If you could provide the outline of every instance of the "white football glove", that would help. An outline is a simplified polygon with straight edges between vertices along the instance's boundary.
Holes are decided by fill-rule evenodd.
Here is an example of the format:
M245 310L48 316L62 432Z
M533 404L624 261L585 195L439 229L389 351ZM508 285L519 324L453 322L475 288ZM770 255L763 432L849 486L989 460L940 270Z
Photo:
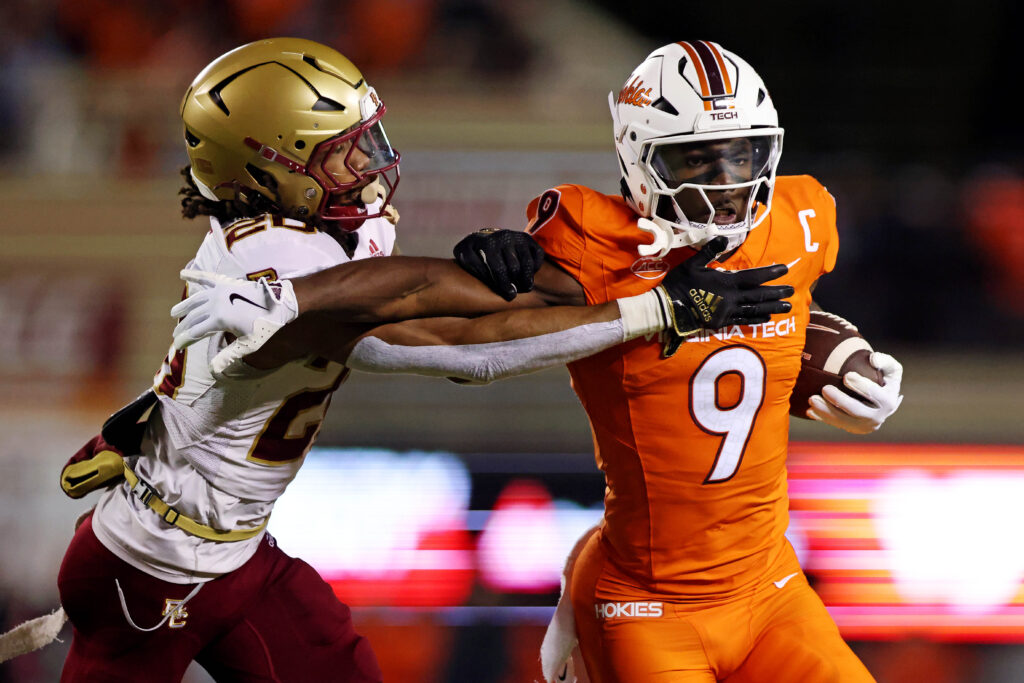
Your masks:
M885 353L873 352L870 357L870 363L883 374L884 386L855 372L849 372L843 376L845 386L862 396L874 405L868 405L833 386L824 387L821 395L809 398L810 407L806 413L809 418L855 434L867 434L878 429L890 415L894 413L902 402L903 397L900 393L903 369L901 364L893 357Z
M255 281L232 278L216 273L183 269L180 274L181 279L204 288L177 304L170 311L172 317L182 318L174 330L174 348L179 350L217 332L229 332L237 337L236 341L221 351L210 365L215 365L222 356L232 356L227 362L221 359L222 370L232 362L259 349L280 328L298 316L298 305L291 282L287 280L269 282L265 277Z

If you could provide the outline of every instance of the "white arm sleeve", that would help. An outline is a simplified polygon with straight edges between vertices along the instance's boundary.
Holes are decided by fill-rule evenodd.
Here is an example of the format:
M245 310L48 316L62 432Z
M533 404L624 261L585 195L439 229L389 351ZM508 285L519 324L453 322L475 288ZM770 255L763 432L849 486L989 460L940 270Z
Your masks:
M365 337L356 344L345 365L353 369L379 373L409 373L422 375L458 378L481 384L570 362L586 357L620 343L624 340L622 319L607 322L592 323L553 333L506 341L465 345L404 346L391 344L372 336Z

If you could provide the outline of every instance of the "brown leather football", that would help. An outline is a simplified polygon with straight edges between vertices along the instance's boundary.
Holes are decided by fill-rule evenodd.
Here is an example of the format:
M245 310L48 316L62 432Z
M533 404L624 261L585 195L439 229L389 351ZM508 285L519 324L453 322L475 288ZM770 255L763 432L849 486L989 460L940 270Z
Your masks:
M873 349L852 323L837 315L823 311L811 310L802 357L801 369L790 400L790 414L805 418L810 396L820 395L823 387L830 384L863 401L862 397L846 388L841 377L852 370L883 385L882 374L870 364L869 358Z

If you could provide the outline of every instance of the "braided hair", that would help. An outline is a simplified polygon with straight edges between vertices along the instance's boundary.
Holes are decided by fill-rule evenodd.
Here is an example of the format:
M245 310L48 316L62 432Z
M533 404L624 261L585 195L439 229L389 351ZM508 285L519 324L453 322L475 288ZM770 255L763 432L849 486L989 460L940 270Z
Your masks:
M189 220L199 216L211 216L223 225L245 218L253 218L268 213L299 221L329 235L337 241L351 257L358 243L358 236L353 232L342 231L330 222L324 220L318 215L300 215L296 209L286 209L276 202L258 192L251 191L236 183L235 188L235 198L215 201L203 196L200 192L192 176L190 164L180 170L186 184L178 192L181 197L182 215ZM272 177L251 166L250 171L260 173L258 177L263 185L277 195L277 181Z

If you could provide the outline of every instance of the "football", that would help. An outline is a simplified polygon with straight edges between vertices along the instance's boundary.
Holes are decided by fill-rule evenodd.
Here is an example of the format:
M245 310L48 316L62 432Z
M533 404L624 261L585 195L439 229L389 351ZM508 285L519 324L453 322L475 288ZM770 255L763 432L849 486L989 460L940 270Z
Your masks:
M837 315L823 311L811 310L807 328L800 372L796 381L790 403L790 414L805 419L810 397L821 394L822 388L830 384L863 401L862 397L846 388L841 378L848 372L854 371L883 385L882 374L870 364L869 358L873 349L852 323Z

